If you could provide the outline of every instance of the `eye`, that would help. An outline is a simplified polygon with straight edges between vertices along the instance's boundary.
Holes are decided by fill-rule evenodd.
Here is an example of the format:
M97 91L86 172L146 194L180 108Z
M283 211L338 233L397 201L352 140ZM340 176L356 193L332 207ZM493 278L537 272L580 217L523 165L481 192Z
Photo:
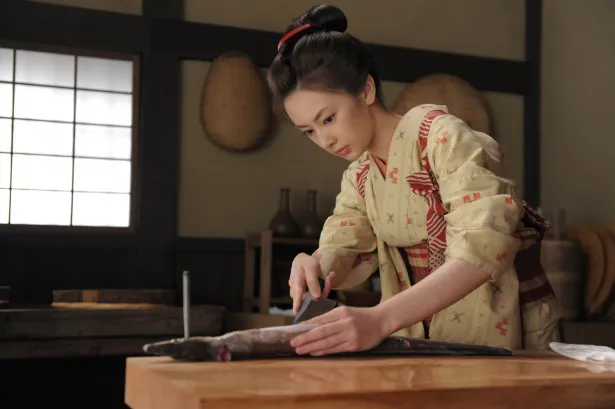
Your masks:
M305 136L309 136L308 137L313 133L313 130L307 130L303 132L304 137Z
M325 124L332 123L335 116L335 114L333 114L329 116L324 119L324 122Z

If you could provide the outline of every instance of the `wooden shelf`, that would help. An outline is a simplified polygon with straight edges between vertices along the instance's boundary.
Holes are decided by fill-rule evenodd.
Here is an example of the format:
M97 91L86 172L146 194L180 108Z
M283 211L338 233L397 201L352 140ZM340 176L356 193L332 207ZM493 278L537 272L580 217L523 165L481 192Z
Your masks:
M259 233L252 233L247 235L245 242L244 298L243 307L244 312L252 312L253 306L258 306L258 312L262 314L267 314L272 303L292 303L290 297L271 298L271 294L272 274L273 266L290 265L292 262L276 260L274 251L275 245L304 247L316 250L319 244L319 240L311 238L293 238L275 237L271 230L265 230ZM257 251L260 253L259 273L259 291L257 297L254 296L256 272L255 264Z

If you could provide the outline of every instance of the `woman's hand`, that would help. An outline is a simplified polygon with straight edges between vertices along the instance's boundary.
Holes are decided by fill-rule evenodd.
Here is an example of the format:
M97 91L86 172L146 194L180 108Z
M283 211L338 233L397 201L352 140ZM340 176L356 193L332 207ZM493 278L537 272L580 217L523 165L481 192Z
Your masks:
M298 354L309 354L317 356L343 352L354 352L366 350L376 346L389 335L382 324L384 320L380 315L380 310L374 307L364 308L347 307L342 306L305 322L319 324L319 326L292 339L291 344Z
M312 297L317 300L321 297L326 298L331 290L331 281L335 274L333 271L326 276L324 289L321 289L318 279L321 275L321 268L319 262L315 257L302 253L295 257L292 264L290 278L288 283L290 288L290 295L293 300L293 311L296 315L301 305L306 289L308 289Z

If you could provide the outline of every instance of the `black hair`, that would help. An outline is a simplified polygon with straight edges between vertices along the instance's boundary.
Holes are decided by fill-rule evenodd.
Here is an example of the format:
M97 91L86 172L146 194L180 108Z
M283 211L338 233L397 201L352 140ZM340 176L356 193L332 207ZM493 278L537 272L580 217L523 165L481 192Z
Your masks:
M375 83L377 100L382 103L380 78L373 56L364 44L356 38L346 32L347 20L343 11L334 6L324 4L315 6L293 20L292 24L286 29L285 34L305 24L313 24L291 36L281 46L271 65L268 75L268 82L274 98L274 103L279 104L293 91L299 88L332 91L344 91L354 96L361 90L370 74Z

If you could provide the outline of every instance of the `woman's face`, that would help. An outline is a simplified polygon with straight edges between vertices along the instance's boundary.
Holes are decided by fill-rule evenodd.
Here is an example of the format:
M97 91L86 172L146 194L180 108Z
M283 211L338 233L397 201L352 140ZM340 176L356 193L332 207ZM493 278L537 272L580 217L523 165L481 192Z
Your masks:
M349 161L354 161L369 148L375 133L373 121L369 109L374 99L369 91L360 93L356 96L345 93L298 89L292 92L284 101L284 107L291 120L300 131L323 149L332 154L343 158Z

